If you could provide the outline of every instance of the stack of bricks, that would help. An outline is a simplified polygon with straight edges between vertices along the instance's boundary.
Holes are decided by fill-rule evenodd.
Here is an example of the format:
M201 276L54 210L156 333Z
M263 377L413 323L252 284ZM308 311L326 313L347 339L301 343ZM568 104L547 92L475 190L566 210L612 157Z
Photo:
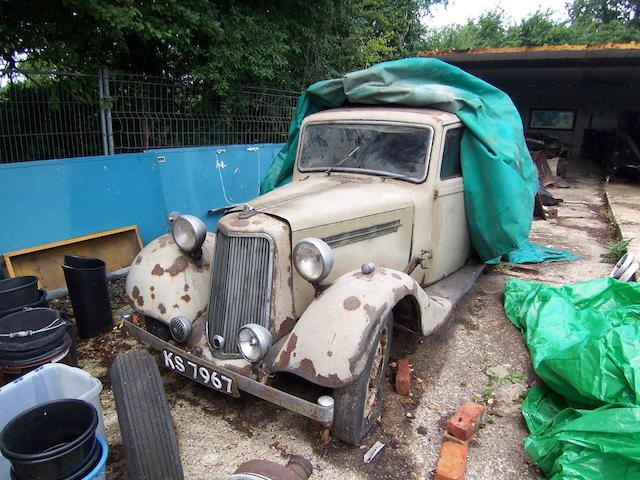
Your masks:
M434 480L463 480L469 441L480 422L485 410L484 406L468 401L461 406L448 421L446 427L439 459L436 469Z

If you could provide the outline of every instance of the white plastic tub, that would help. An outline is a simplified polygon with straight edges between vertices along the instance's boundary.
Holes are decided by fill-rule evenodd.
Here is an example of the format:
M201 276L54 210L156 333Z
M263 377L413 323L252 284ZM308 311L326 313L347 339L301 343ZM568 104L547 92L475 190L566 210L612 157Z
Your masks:
M99 422L96 432L101 437L106 439L106 435L99 395L102 389L102 383L98 380L81 369L57 363L44 365L0 388L0 431L11 420L20 413L43 402L67 398L71 398L84 400L94 405L98 413ZM0 453L0 480L10 480L10 464Z

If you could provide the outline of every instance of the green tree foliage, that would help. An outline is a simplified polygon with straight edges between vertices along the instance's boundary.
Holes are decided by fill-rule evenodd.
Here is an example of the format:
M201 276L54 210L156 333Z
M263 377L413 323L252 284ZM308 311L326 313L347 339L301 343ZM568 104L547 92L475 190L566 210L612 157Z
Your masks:
M196 77L211 83L217 91L223 92L235 85L263 85L298 90L314 81L340 74L384 60L415 54L423 32L421 17L430 4L443 0L286 0L279 1L245 0L4 0L0 4L0 55L10 66L20 59L24 65L75 71L90 71L103 67L121 71Z
M485 13L475 20L471 19L462 25L447 26L440 29L430 29L425 36L423 47L427 50L455 50L490 47L513 46L532 46L550 44L599 44L611 42L622 43L640 40L640 2L636 0L573 0L567 4L568 19L563 21L555 19L550 11L539 11L517 23L511 23L502 9L496 9Z

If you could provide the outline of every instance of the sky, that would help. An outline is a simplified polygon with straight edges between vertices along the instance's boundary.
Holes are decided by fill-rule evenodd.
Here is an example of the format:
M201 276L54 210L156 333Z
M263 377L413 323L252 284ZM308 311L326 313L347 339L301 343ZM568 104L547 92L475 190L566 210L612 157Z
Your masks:
M468 18L476 18L486 11L500 6L505 12L515 23L540 9L544 10L549 9L553 11L555 17L559 19L566 18L565 8L566 0L449 0L447 6L438 5L431 8L431 16L424 19L424 23L431 28L437 28L451 24L464 24Z

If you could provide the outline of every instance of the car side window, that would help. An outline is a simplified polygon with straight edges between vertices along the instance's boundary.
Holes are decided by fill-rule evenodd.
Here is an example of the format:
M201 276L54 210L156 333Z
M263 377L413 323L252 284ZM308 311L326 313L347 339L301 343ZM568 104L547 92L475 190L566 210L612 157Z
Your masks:
M460 157L460 144L463 131L463 128L455 128L446 132L442 163L440 171L440 179L444 180L462 176Z

